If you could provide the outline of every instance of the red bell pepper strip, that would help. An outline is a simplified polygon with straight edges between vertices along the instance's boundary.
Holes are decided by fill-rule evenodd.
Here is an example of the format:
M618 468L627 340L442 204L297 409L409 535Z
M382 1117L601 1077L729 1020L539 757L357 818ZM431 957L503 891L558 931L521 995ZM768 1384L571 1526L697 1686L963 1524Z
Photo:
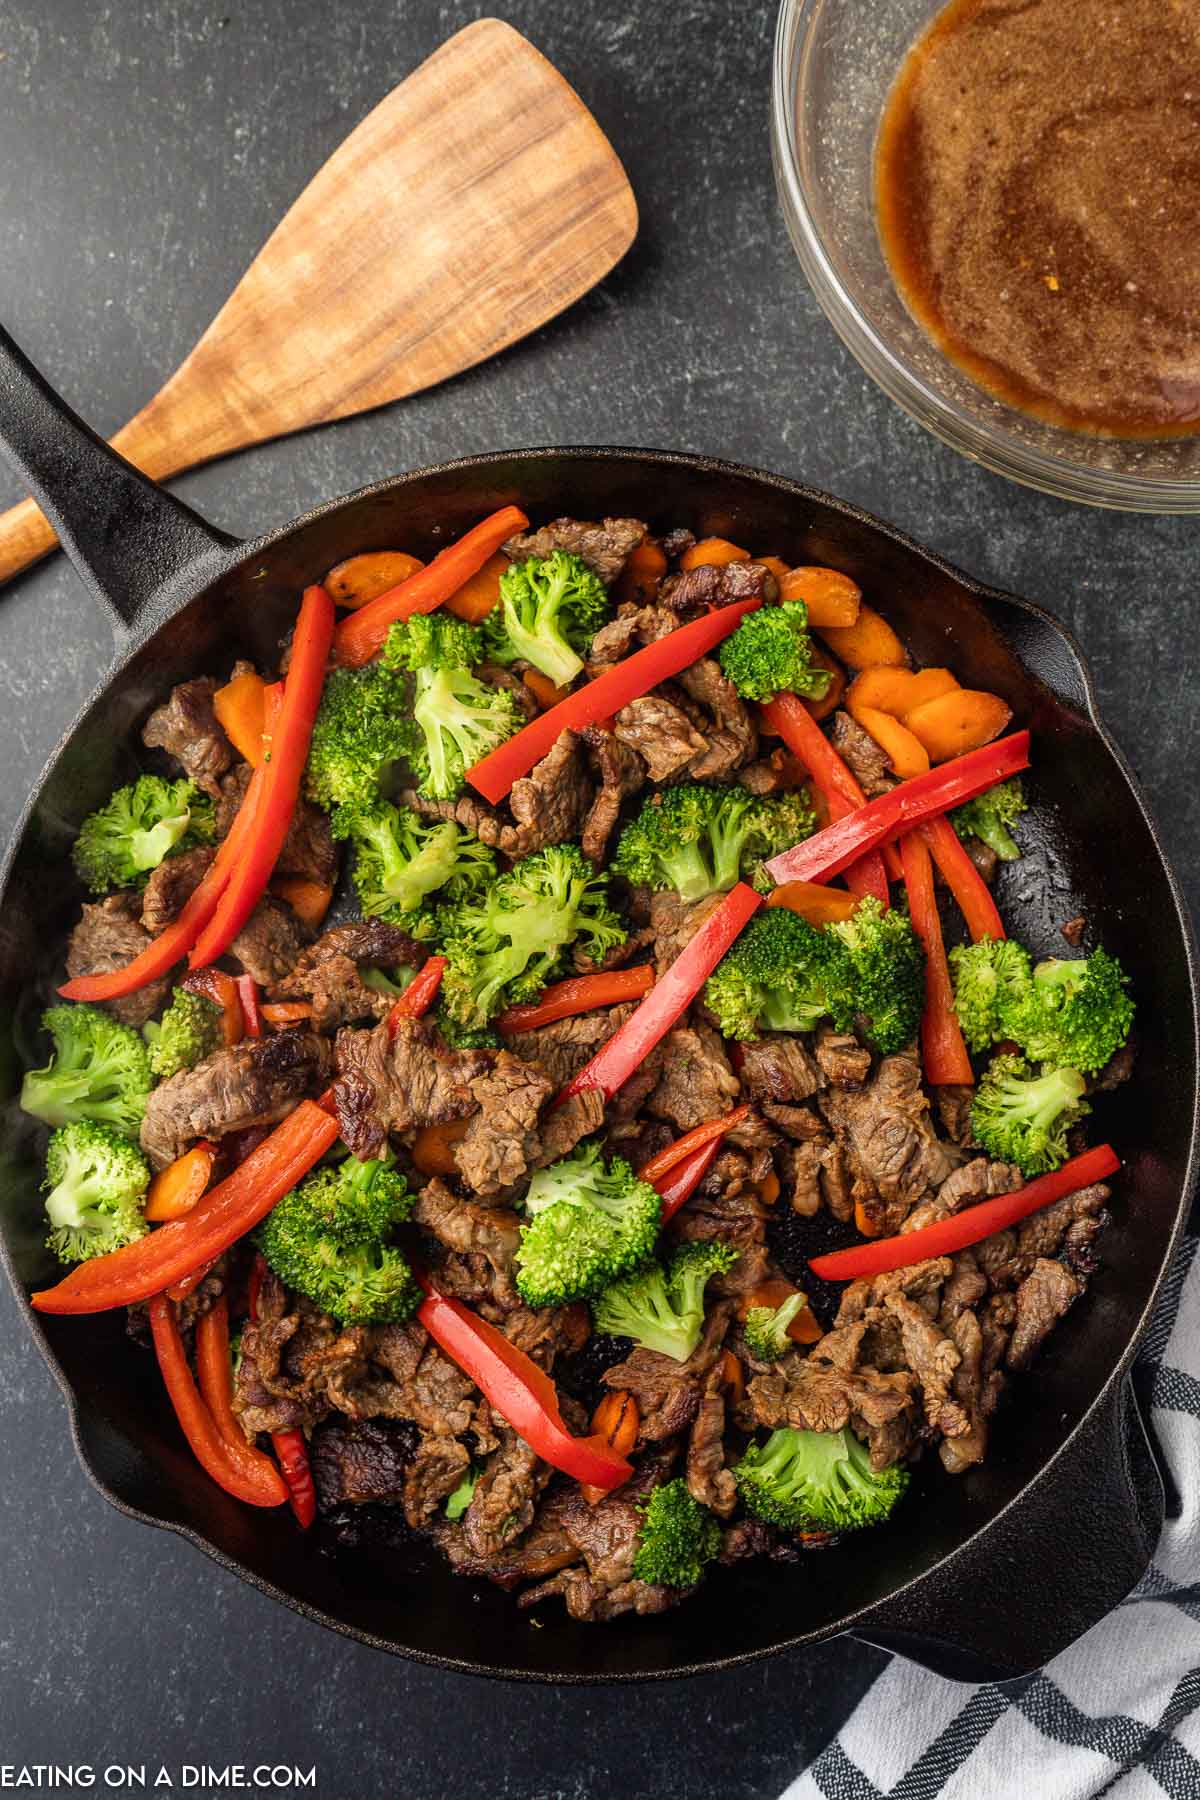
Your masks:
M826 881L868 852L978 795L1030 765L1030 733L1023 729L903 782L765 864L777 884L796 879Z
M401 1018L419 1018L426 1013L436 997L448 962L445 957L433 956L427 960L413 981L405 991L394 1003L388 1016L389 1037L394 1037Z
M247 1480L258 1483L265 1497L262 1504L280 1504L289 1497L288 1489L271 1460L247 1440L232 1407L232 1379L227 1302L223 1294L197 1319L195 1329L195 1361L200 1393L217 1429L229 1460Z
M217 1257L256 1225L325 1153L338 1136L338 1123L320 1104L305 1100L226 1178L208 1191L187 1215L122 1248L79 1265L54 1287L32 1295L32 1305L39 1311L58 1314L100 1312L148 1298Z
M643 997L654 986L655 972L651 965L644 964L631 968L570 978L547 986L535 1002L510 1007L495 1019L495 1029L502 1034L513 1034L529 1030L599 1008Z
M1104 1144L1071 1158L1053 1173L1043 1175L1011 1193L980 1202L956 1214L910 1232L865 1243L810 1259L810 1269L824 1280L848 1280L869 1277L956 1252L1016 1224L1050 1204L1116 1173L1122 1164L1110 1145Z
M782 693L760 708L766 728L780 737L808 771L824 800L831 819L837 821L866 804L866 793L802 701L794 694ZM874 894L885 909L889 906L888 873L881 854L870 853L847 871L847 886L859 896Z
M680 1163L687 1160L698 1150L711 1142L722 1138L748 1116L750 1109L748 1105L741 1105L725 1115L697 1126L649 1159L638 1172L641 1178L657 1186L659 1176L664 1176Z
M696 997L709 975L756 911L764 904L763 897L741 882L728 893L630 1017L560 1092L559 1102L579 1092L597 1088L610 1100Z
M540 715L466 772L468 781L493 805L504 799L517 779L524 776L551 750L564 730L577 730L609 720L624 707L702 657L733 632L742 617L762 604L755 598L724 607L677 629L619 662Z
M263 776L253 834L232 871L215 910L188 956L193 970L214 961L230 947L265 891L292 822L324 681L334 622L333 601L323 586L315 585L305 590L294 635L291 660L268 754L252 779Z
M1006 932L991 891L948 819L944 815L930 820L920 827L920 833L963 915L973 942L986 938L1004 939Z
M246 1037L257 1038L263 1036L263 1019L260 1004L258 987L252 976L244 974L237 978L235 984L242 1017L244 1033Z
M550 1377L498 1329L469 1310L465 1305L438 1292L426 1276L417 1276L427 1295L415 1315L444 1353L473 1381L487 1400L540 1458L576 1480L609 1491L630 1478L631 1464L611 1450L600 1436L574 1437L562 1420L557 1391Z
M371 660L383 646L392 623L419 613L430 613L462 587L509 538L529 525L527 516L511 504L490 515L436 555L431 562L400 583L354 611L338 625L333 637L336 662L354 668Z
M197 1289L215 1265L217 1257L206 1261L164 1290L167 1298L175 1302L181 1302Z
M275 1471L267 1465L275 1484L268 1483L262 1475L251 1476L235 1464L211 1414L200 1395L189 1368L173 1303L161 1293L150 1297L149 1316L156 1353L167 1391L187 1442L206 1473L227 1492L248 1504L267 1507L281 1504L287 1494Z
M317 1509L317 1498L306 1441L302 1430L296 1428L272 1433L271 1438L288 1492L288 1500L295 1518L302 1529L309 1529L315 1521Z
M665 1225L693 1194L715 1159L721 1147L721 1139L713 1139L690 1154L686 1160L652 1182L662 1199L661 1223Z
M922 1062L927 1081L934 1086L951 1084L974 1085L974 1074L954 1006L953 988L938 914L929 848L920 834L914 831L901 839L900 848L913 927L925 951L926 1000L921 1023Z

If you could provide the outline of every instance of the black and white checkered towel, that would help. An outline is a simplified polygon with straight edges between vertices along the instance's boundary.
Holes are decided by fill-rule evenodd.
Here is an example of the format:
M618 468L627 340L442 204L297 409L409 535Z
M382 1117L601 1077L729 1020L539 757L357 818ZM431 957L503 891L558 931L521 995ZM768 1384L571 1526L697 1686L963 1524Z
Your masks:
M969 1686L944 1680L898 1658L883 1671L834 1741L788 1789L782 1800L1032 1800L1078 1800L1103 1795L1120 1800L1200 1800L1200 1277L1199 1238L1186 1239L1138 1358L1152 1397L1151 1427L1173 1478L1179 1509L1168 1517L1153 1564L1129 1599L1041 1672L1004 1685Z

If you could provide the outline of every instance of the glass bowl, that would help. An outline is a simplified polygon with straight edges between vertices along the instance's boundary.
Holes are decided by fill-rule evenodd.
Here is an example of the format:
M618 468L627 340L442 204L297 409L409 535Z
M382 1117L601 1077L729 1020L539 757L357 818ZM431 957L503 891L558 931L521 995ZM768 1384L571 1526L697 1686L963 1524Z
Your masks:
M873 169L877 131L889 89L906 51L941 7L943 0L784 0L778 20L773 74L772 135L776 178L790 237L815 296L844 342L875 381L917 421L955 449L991 470L1059 497L1100 506L1155 513L1200 513L1200 437L1128 441L1081 434L1025 416L981 389L942 353L910 315L895 288L878 239L873 194Z

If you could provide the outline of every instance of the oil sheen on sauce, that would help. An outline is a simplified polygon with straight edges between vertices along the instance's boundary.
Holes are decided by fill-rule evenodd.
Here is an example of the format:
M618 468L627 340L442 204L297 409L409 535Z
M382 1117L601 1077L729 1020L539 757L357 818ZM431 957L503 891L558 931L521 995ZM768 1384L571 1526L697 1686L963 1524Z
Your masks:
M910 52L893 87L881 127L875 180L881 241L902 299L941 349L987 390L1025 412L1073 429L1123 437L1155 437L1200 432L1200 0L952 0Z

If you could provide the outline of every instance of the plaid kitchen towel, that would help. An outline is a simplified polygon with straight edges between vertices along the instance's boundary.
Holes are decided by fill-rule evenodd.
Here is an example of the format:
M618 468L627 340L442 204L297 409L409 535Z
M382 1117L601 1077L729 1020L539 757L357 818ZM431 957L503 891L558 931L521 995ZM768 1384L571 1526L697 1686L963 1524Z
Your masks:
M1103 1795L1122 1800L1200 1800L1200 1264L1195 1237L1181 1247L1138 1360L1152 1398L1151 1425L1179 1496L1146 1576L1124 1603L1042 1671L1010 1683L972 1687L942 1679L898 1658L882 1672L834 1741L788 1789L782 1800L1039 1800L1076 1800Z

